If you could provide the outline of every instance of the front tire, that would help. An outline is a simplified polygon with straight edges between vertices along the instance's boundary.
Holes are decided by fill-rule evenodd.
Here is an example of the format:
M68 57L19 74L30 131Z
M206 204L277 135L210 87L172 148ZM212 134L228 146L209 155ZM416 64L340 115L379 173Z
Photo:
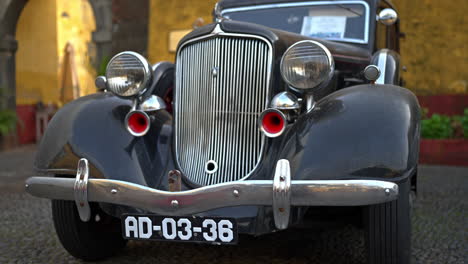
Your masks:
M399 184L399 196L397 200L382 204L373 205L366 207L365 212L366 239L367 249L367 255L368 263L373 264L395 263L396 264L406 264L410 263L411 253L411 238L410 199L410 182L408 179L406 182Z
M122 238L120 228L120 220L106 214L99 208L98 204L90 203L92 215L90 220L86 222L81 221L74 201L52 200L52 212L53 220L57 235L64 248L74 257L87 261L94 261L104 259L114 255L125 246L127 241Z

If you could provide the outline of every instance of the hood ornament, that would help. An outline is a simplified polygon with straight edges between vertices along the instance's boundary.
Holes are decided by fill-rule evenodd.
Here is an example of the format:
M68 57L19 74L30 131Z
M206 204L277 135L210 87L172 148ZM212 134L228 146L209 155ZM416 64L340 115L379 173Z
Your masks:
M215 27L211 33L211 34L216 35L224 33L225 32L221 29L220 24L216 24L216 26Z

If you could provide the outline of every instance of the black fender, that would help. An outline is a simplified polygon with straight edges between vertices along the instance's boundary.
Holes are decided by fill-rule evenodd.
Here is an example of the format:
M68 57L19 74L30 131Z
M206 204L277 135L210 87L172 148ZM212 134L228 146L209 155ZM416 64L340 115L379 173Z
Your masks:
M132 100L126 100L109 93L99 93L80 98L66 105L54 115L40 143L35 162L35 170L42 174L71 175L76 174L77 161L81 158L87 158L90 165L91 177L121 180L132 182L147 186L155 187L161 182L163 170L169 162L172 131L172 115L165 110L161 110L151 117L151 126L147 135L140 137L135 137L129 134L124 124L125 117L131 109ZM168 95L171 91L174 83L175 67L173 63L167 62L159 62L153 66L153 77L150 85L142 98L153 94L169 100ZM168 111L172 110L168 101Z
M175 65L170 62L163 61L153 65L153 80L146 93L148 96L153 94L158 96L162 98L166 98L171 91L173 87L174 83L175 71Z
M318 102L313 110L299 117L297 121L287 130L280 145L278 158L287 159L291 162L292 179L297 180L371 179L383 179L397 182L402 181L416 172L419 153L420 127L420 107L414 94L407 89L391 85L360 85L354 87L346 88L333 93Z
M162 190L168 190L168 172L176 167L173 159L172 138L173 130L172 115L165 110L160 110L151 116L151 126L147 134L142 137L134 137L126 129L124 123L125 117L131 108L131 101L119 98L109 93L99 93L80 98L64 106L51 120L45 134L40 143L35 162L35 168L39 173L56 175L60 177L75 177L79 158L87 158L90 166L90 177L125 181ZM258 206L242 206L238 207L223 208L198 214L210 216L214 215L237 218L239 223L239 232L243 233L258 234L269 232L274 229L271 209ZM149 213L137 208L101 203L101 208L107 213L119 218L124 213ZM182 190L192 189L191 186L182 181Z
M77 163L80 158L87 158L90 164L91 177L100 178L107 178L132 182L146 186L154 187L160 184L163 168L167 166L171 151L172 116L164 110L157 111L155 115L151 116L152 122L148 133L142 137L134 137L126 129L124 123L125 117L131 108L131 101L119 98L110 93L99 93L82 97L66 105L57 112L51 120L39 146L35 162L35 169L39 172L45 174L68 175L75 175Z

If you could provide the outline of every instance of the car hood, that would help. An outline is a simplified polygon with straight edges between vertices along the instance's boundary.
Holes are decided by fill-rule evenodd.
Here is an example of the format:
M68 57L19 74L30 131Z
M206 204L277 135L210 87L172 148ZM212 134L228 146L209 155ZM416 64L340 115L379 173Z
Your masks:
M224 20L219 23L210 24L196 29L187 35L180 41L179 46L189 40L206 35L211 34L218 24L223 32L256 35L264 37L272 44L275 61L278 66L284 52L293 44L302 40L314 40L321 43L329 49L334 58L336 69L342 71L354 71L359 72L363 70L366 66L370 64L371 58L371 54L369 50L349 44L308 37L294 33L266 27L261 25L244 22L229 20Z

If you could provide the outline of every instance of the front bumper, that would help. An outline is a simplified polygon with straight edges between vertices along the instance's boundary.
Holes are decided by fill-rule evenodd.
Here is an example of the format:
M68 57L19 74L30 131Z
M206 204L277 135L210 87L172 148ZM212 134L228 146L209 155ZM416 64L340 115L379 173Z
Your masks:
M264 206L272 206L274 215L275 225L278 229L286 229L289 223L291 206L357 206L384 203L398 198L398 185L392 182L372 180L309 180L299 181L291 180L289 163L286 159L278 161L273 180L238 181L207 186L192 190L176 192L163 191L136 184L117 180L97 179L88 179L88 167L86 159L81 159L78 166L77 179L67 178L41 177L31 177L26 182L26 191L32 195L45 198L61 200L72 200L76 202L80 217L84 221L88 221L90 217L90 211L88 202L101 202L140 208L157 214L178 216L189 215L225 207L253 205Z

